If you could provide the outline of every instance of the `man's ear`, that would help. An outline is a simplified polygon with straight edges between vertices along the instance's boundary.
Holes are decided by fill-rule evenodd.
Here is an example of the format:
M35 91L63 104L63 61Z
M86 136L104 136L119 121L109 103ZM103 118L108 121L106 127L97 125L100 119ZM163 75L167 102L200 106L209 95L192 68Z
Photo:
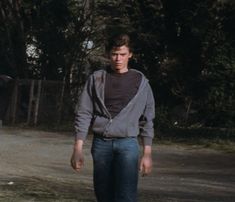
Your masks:
M129 58L130 58L134 55L133 54L131 51L129 54Z

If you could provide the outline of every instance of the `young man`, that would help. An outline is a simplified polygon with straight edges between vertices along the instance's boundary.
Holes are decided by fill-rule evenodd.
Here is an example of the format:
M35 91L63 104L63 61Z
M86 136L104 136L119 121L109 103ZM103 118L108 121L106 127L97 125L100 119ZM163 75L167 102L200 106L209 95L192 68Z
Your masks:
M91 151L94 165L94 171L93 173L95 194L98 202L137 202L137 193L138 171L145 175L150 174L152 167L151 146L154 133L153 128L153 123L155 107L153 95L148 81L143 74L136 70L128 68L128 62L132 55L132 48L129 36L126 34L120 34L111 38L106 48L109 55L111 64L107 71L103 70L96 71L91 75L86 83L76 110L75 125L75 140L74 149L71 160L71 165L76 171L80 171L84 162L82 148L90 126L94 135ZM139 146L137 136L139 135L142 140L143 148L143 154L139 163Z

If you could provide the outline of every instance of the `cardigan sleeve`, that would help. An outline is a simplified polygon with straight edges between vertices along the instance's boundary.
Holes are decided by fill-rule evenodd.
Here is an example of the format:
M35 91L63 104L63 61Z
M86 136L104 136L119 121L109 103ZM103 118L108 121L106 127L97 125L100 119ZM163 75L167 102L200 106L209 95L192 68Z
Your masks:
M93 80L92 76L90 76L87 81L79 98L79 100L76 106L75 113L75 119L74 123L75 133L75 137L76 141L78 139L85 140L88 133L89 129L93 116L93 103L92 96Z
M153 94L150 86L148 83L148 89L146 102L144 111L141 117L140 118L139 123L140 131L140 135L143 140L143 144L146 145L152 145L152 140L154 136L154 127L153 120L155 117L155 103Z

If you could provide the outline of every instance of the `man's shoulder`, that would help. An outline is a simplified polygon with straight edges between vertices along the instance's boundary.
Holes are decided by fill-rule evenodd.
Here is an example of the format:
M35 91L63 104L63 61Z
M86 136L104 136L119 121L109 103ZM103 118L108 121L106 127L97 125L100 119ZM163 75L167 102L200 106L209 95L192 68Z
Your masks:
M141 76L145 76L142 72L136 69L131 68L128 70L136 74L140 74Z
M100 69L95 71L91 74L96 75L101 75L105 73L106 73L106 69Z
M93 72L90 76L90 79L91 77L94 81L99 82L103 81L105 77L106 73L106 70L104 69L99 69L101 70L97 70Z
M96 70L91 73L91 76L101 76L105 74L106 73L106 69L98 69L100 70Z
M144 74L145 73L143 73L140 71L136 69L130 68L132 69L129 69L131 72L137 75L140 75L138 76L147 81L148 81L148 80Z

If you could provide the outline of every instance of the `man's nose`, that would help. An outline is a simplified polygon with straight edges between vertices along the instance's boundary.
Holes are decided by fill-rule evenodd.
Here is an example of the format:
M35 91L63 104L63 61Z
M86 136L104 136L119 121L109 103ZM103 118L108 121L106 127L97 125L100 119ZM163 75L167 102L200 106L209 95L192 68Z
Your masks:
M120 55L116 55L116 61L119 61L121 59Z

